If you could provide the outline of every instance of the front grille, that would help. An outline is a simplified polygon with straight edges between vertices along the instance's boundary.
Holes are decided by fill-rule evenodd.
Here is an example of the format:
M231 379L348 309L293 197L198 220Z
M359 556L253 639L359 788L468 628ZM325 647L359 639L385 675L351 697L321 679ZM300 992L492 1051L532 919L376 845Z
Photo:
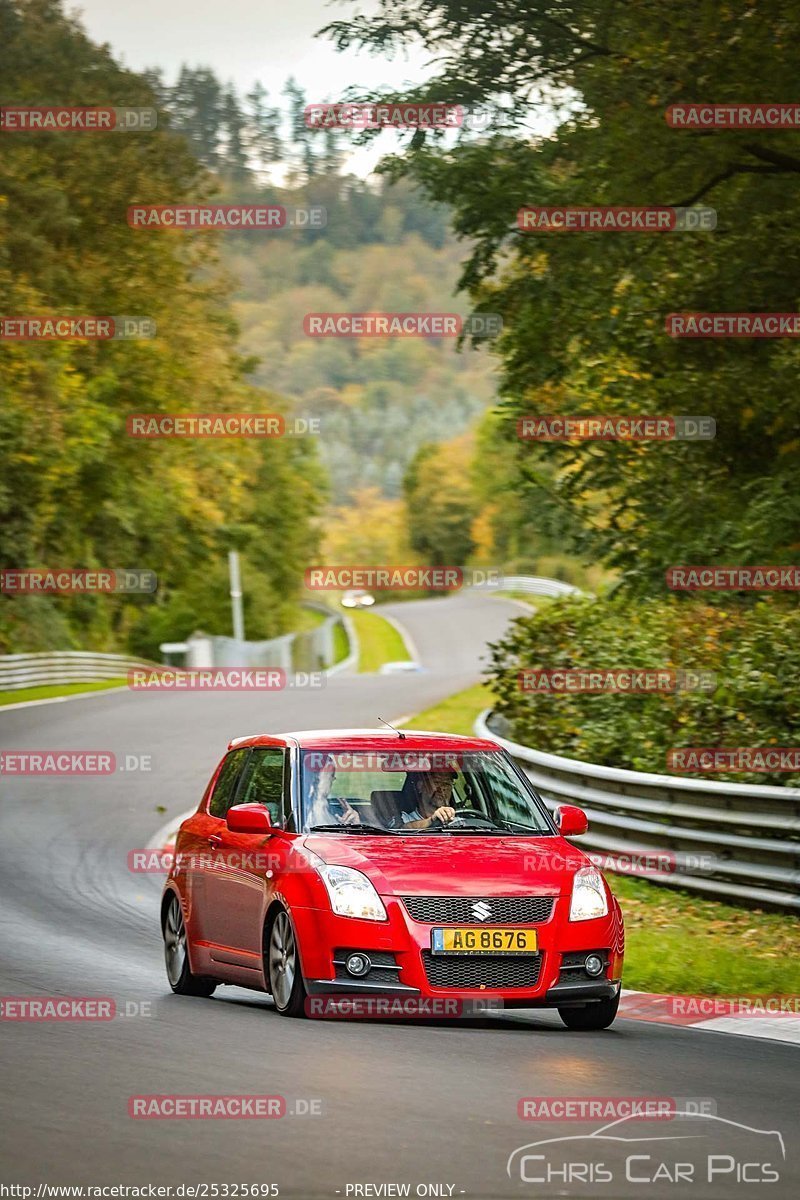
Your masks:
M422 960L429 984L436 988L487 989L512 989L532 988L536 986L540 975L542 955L511 957L491 956L469 957L432 955L429 951L422 951Z
M401 899L413 920L427 924L509 925L541 923L550 919L555 898L546 896L490 897L430 896L405 896ZM475 912L473 906L479 906ZM486 914L487 906L490 911Z

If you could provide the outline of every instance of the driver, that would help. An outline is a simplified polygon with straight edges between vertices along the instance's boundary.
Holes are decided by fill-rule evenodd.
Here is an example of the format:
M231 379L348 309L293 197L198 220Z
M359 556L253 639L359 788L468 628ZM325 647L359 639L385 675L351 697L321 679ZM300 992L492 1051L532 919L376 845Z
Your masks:
M446 825L456 817L456 811L452 804L453 785L456 773L448 769L440 769L427 772L409 774L417 803L410 811L400 812L395 821L395 825L411 829L423 829L429 827L435 820Z

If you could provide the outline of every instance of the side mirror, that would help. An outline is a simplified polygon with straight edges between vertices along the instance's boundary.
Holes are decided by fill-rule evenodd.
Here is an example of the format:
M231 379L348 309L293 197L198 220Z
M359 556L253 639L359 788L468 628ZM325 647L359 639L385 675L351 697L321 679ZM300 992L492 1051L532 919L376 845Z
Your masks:
M264 806L257 804L244 804L231 807L228 811L226 817L226 825L231 832L267 835L272 832L273 828L269 812Z
M571 805L562 805L555 811L556 821L561 837L574 837L586 833L588 829L588 819L585 813L581 808Z

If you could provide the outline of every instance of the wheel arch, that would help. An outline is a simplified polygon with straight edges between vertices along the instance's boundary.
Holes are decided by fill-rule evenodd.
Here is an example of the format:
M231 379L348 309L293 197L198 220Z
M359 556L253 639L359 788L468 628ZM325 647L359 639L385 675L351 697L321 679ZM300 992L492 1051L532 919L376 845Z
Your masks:
M265 913L262 937L262 967L266 989L271 994L269 983L269 974L267 958L268 942L274 920L280 911L285 911L290 918L294 932L296 949L299 961L300 971L304 981L307 977L304 967L304 951L299 934L298 923L295 918L290 905L283 895L275 895L270 902Z
M160 909L160 926L163 935L165 925L167 909L170 902L173 896L177 898L183 909L181 897L177 889L171 883L166 884L161 898ZM184 922L186 918L184 911Z
M190 970L195 974L194 950L189 926L186 902L179 889L173 882L169 881L165 886L160 905L160 927L163 938L164 934L167 907L173 898L177 899L180 906L186 931L186 949Z

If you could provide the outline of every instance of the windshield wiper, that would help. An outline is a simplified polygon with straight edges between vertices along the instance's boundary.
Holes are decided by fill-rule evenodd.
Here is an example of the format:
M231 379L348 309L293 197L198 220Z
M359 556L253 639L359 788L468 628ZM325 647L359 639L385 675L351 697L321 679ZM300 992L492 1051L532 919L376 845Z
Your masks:
M504 828L497 826L463 826L452 828L448 825L438 825L417 829L411 829L405 828L402 832L410 834L436 834L443 833L451 836L468 835L484 835L503 834L507 832Z
M546 829L539 829L535 827L526 825L520 822L513 821L504 822L503 828L510 832L518 831L534 833L538 836L546 836L550 835L551 831Z
M332 823L330 824L319 824L310 826L308 832L345 832L393 835L396 831L370 824L346 824Z
M454 829L450 829L446 827L441 831L453 836L482 836L502 834L508 832L500 827L495 826L483 827L470 827L461 827Z

